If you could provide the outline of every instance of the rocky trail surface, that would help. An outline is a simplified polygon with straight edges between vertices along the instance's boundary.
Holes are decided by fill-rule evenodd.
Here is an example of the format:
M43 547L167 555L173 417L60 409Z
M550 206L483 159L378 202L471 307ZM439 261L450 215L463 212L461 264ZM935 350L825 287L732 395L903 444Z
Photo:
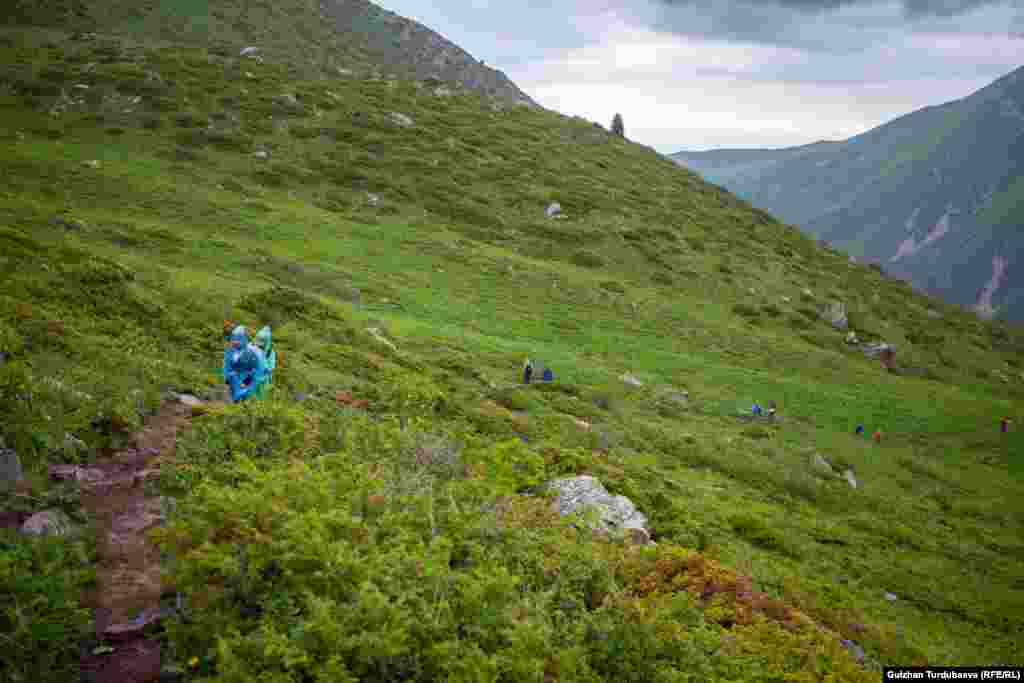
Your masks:
M173 457L178 428L199 402L189 397L178 397L163 404L125 448L89 465L51 466L51 479L78 481L84 512L96 529L96 585L82 596L82 605L92 610L95 635L83 643L81 660L82 680L92 683L144 683L161 680L161 643L151 636L153 626L169 613L160 604L163 591L159 550L150 543L145 533L164 520L166 503L158 496L147 493L145 483L158 477L160 462Z

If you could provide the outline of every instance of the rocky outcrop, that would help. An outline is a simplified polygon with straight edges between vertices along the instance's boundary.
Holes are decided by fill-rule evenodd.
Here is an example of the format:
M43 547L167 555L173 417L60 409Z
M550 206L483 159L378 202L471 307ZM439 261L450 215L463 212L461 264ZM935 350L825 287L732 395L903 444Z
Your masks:
M503 72L486 66L467 52L434 31L414 21L385 10L366 0L324 0L321 4L321 13L334 22L339 32L359 34L372 50L381 53L381 63L406 71L419 80L433 79L439 82L453 83L487 97L533 107L539 106L515 85Z
M554 489L557 493L556 505L558 513L563 516L576 515L584 516L590 509L597 513L597 532L614 536L625 536L635 543L642 545L652 543L647 527L647 518L637 510L631 501L623 496L612 496L596 478L589 476L579 476L571 478L556 480L547 484L545 488Z

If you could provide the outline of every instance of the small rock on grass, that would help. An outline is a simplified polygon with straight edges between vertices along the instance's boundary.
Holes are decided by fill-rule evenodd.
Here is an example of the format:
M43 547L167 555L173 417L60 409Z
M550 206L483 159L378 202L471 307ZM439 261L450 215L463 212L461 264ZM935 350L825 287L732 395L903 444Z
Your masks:
M63 536L71 534L74 530L72 522L66 514L58 510L47 510L33 515L25 521L20 530L22 534L33 536Z

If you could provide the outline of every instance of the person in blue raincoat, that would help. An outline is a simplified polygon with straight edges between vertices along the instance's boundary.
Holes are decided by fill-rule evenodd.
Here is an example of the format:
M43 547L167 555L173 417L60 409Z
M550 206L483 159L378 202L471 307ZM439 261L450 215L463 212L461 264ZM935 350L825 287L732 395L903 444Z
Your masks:
M248 343L248 335L244 326L236 326L230 335L229 346L224 353L223 372L223 378L230 390L232 402L236 403L245 399L258 390L266 372L266 365L262 353Z
M267 325L260 329L255 337L254 344L262 355L265 363L265 370L262 377L257 378L259 385L256 391L256 396L263 397L264 385L271 385L273 372L276 367L276 352L273 347L272 341L271 328Z

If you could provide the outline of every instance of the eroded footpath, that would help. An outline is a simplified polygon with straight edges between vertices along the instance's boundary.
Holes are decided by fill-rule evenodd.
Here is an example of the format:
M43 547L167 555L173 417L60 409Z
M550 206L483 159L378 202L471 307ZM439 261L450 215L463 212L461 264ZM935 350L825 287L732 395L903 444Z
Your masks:
M96 529L96 585L82 596L82 605L92 610L96 639L83 643L81 659L82 681L93 683L147 683L161 679L161 649L159 640L150 636L151 627L168 614L160 605L162 593L160 552L147 538L147 532L164 520L164 502L156 495L147 495L145 482L159 478L159 460L173 457L178 428L191 413L193 407L176 398L164 403L125 448L86 466L51 466L50 475L55 479L79 482L83 511Z

